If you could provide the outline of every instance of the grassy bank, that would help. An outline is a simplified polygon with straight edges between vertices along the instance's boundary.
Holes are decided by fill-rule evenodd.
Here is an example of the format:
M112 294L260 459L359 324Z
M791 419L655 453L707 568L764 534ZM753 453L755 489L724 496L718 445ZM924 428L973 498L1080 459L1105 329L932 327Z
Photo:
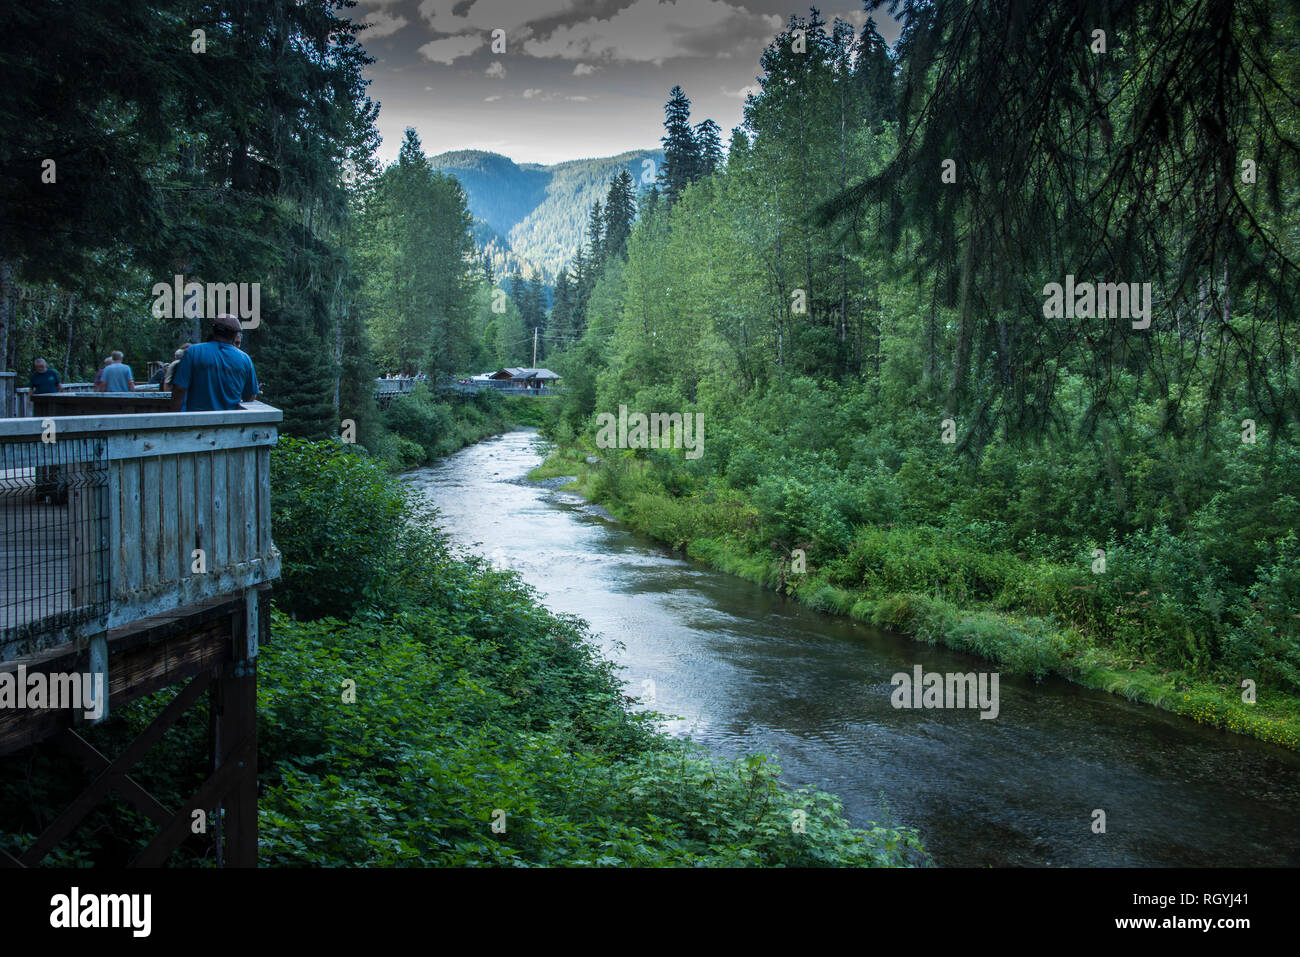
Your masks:
M1189 717L1203 724L1300 750L1300 700L1273 685L1257 681L1255 703L1243 701L1242 676L1217 665L1199 650L1195 634L1186 635L1191 666L1164 661L1144 642L1144 632L1172 615L1160 582L1133 583L1116 571L1109 576L982 544L977 533L966 537L936 528L898 525L857 529L850 547L814 565L807 545L763 541L757 507L742 493L726 487L668 488L656 480L654 462L629 453L603 452L573 444L555 449L529 477L576 476L570 487L606 507L621 520L711 566L786 593L820 610L845 615L993 661L1005 672L1041 678L1051 674Z

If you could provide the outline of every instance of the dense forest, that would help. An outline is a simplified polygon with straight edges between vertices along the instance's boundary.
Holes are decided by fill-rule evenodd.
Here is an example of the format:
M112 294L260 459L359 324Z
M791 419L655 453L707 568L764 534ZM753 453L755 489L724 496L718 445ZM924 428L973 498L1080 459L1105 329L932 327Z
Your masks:
M552 433L563 446L549 474L585 472L584 489L648 531L720 566L798 593L811 602L1000 660L1008 670L1062 674L1291 745L1300 742L1300 581L1297 328L1300 17L1284 4L971 3L894 3L905 22L894 50L875 29L794 16L764 54L759 85L721 163L677 90L667 106L664 182L642 205L627 242L590 243L584 259L599 278L573 298L583 336L557 363L569 389ZM623 406L644 413L701 412L707 424L702 456L690 461L680 449L597 450L594 420Z

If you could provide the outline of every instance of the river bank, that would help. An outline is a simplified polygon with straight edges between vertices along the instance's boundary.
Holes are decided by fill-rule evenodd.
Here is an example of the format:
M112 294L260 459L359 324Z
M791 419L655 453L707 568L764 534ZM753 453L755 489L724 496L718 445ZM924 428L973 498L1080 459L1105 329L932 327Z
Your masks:
M1080 629L1046 616L991 607L987 602L955 602L941 596L914 591L873 594L862 588L847 587L832 565L799 567L798 556L756 551L733 531L743 525L753 505L739 497L674 496L646 490L642 483L630 500L618 494L620 483L610 473L611 464L576 443L554 449L529 478L573 477L567 488L604 507L619 520L716 569L774 589L822 611L840 614L991 661L1007 672L1041 679L1049 674L1186 717L1208 726L1300 751L1300 701L1277 692L1256 691L1256 700L1247 702L1250 692L1216 677L1163 668L1102 645ZM882 530L882 548L887 549L910 530ZM621 470L645 469L635 458L621 457L614 461Z
M537 589L538 601L560 617L576 616L588 624L603 657L615 664L625 694L663 716L664 729L732 760L755 754L773 755L789 787L811 786L838 796L853 826L870 829L882 821L915 828L940 867L1176 867L1293 865L1300 840L1300 755L1251 738L1227 735L1170 713L1051 676L1039 681L1001 671L998 719L985 721L975 709L894 709L890 676L899 672L969 673L989 670L978 657L937 644L926 644L846 615L827 614L788 595L708 566L608 515L577 493L525 478L542 460L535 432L513 432L472 446L403 479L438 509L438 522L450 537ZM1105 810L1109 824L1104 835L1092 830L1096 809Z

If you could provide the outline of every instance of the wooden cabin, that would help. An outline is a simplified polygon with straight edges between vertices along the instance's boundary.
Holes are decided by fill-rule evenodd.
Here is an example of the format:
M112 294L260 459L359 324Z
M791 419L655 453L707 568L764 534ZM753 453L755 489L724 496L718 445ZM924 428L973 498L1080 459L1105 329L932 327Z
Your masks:
M535 394L544 394L558 383L561 377L552 371L544 368L502 368L496 372L474 377L492 387L512 392L525 392Z
M58 743L82 759L87 769L86 789L18 856L0 851L0 867L39 864L111 790L154 822L158 835L135 857L134 865L160 866L190 834L194 810L223 809L219 858L229 866L257 865L257 762L256 662L269 625L269 587L279 574L280 557L270 535L270 454L283 413L254 401L232 412L166 412L166 395L92 394L36 395L34 417L0 419L0 674L94 675L107 690L106 712L169 685L184 688L120 756L103 756L77 733L88 717L74 710L0 708L0 761L30 746ZM166 808L130 778L129 769L206 692L212 701L211 774L182 807Z

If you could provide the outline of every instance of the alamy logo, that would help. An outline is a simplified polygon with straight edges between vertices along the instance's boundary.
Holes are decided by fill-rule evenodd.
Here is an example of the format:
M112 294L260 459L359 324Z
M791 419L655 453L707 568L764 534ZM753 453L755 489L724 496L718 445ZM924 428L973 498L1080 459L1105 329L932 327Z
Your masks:
M891 683L895 688L891 695L891 703L895 709L949 709L980 708L980 719L995 719L999 712L999 673L952 673L924 672L922 666L917 664L912 675L900 672L891 676Z
M220 315L238 316L244 329L256 329L260 324L260 283L214 283L184 282L184 276L177 274L171 284L160 282L152 286L151 295L156 297L151 310L156 318L212 319Z
M151 932L151 894L81 894L78 887L73 886L68 894L54 895L51 899L50 926L59 929L94 928L130 928L136 938L148 937Z
M698 459L702 454L704 422L703 413L633 413L629 415L625 405L620 405L617 419L613 413L601 413L597 415L596 444L598 448L647 449L686 448L685 459Z
M1064 284L1049 283L1043 287L1044 302L1042 315L1046 318L1119 318L1132 319L1132 329L1146 329L1150 325L1152 305L1152 283L1076 283L1073 274L1067 274Z
M19 666L15 672L0 673L0 709L66 710L82 710L86 718L97 719L104 714L105 696L104 675L100 673L61 673L27 672L26 666Z

